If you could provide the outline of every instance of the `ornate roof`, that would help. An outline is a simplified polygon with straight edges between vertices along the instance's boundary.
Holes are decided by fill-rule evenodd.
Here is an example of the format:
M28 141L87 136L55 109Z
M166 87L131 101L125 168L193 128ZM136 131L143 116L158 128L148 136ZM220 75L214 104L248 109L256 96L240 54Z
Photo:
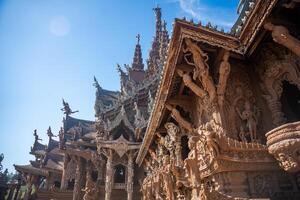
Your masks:
M220 48L232 51L233 52L242 57L251 54L252 42L262 25L264 20L269 14L275 5L276 0L270 0L266 1L262 0L256 0L252 6L251 4L251 8L246 19L243 23L244 24L239 35L232 35L221 32L209 26L205 27L200 24L195 24L192 22L188 22L184 20L176 19L173 28L173 34L169 45L168 56L165 63L160 84L154 103L154 107L151 115L149 121L142 145L137 158L137 163L141 164L141 163L145 156L154 136L156 129L163 119L164 114L167 110L165 104L167 99L172 93L173 87L175 82L174 77L175 69L184 38L190 38L203 44L209 45L210 48ZM249 3L249 1L245 1L245 3ZM246 5L243 9L247 9Z

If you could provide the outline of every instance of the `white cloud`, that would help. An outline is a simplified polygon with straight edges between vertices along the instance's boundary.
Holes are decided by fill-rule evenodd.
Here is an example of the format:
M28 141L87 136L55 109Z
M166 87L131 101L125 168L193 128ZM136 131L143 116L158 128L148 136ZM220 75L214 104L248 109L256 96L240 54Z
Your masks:
M227 29L231 28L233 24L236 17L235 13L231 10L227 8L224 8L216 6L212 7L207 5L200 0L176 0L177 3L179 3L180 7L183 12L183 15L187 15L197 20L200 20L206 22L210 21L211 23L216 25L221 26Z

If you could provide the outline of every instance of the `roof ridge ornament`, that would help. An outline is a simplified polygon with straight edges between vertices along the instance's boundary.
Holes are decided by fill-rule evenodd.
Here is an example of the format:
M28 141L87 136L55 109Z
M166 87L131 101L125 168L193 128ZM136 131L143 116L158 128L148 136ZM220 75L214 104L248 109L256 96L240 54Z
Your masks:
M49 138L50 141L52 138L52 137L56 136L52 133L51 126L49 126L49 128L47 130L47 134Z
M40 139L37 133L37 129L35 129L33 135L35 138L35 142L42 141L42 139Z
M63 99L62 98L63 108L61 108L61 112L62 110L66 116L68 116L75 113L79 112L79 110L73 111L72 110L67 102Z

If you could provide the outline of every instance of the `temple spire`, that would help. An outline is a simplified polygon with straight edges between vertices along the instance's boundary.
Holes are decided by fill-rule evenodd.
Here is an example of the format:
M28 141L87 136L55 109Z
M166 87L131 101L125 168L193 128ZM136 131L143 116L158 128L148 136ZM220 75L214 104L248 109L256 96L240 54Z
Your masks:
M155 39L158 43L159 38L160 40L160 36L162 29L162 24L161 15L162 17L161 13L161 9L158 5L156 6L158 7L154 8L153 9L155 13L156 19L156 34Z
M137 39L137 43L135 49L133 61L132 65L132 69L135 70L143 70L144 68L144 66L142 56L142 52L140 42L140 35L139 33L136 37Z

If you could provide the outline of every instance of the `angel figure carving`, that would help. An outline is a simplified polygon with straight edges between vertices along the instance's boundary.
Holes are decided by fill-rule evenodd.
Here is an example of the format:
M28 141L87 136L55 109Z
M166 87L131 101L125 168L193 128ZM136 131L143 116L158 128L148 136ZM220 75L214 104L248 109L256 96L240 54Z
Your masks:
M251 142L254 142L257 138L257 119L255 114L256 113L251 110L250 102L249 101L245 101L244 108L245 109L241 112L237 107L236 110L240 118L244 121L246 121L246 125L248 129L250 136Z
M182 49L184 53L190 52L191 53L193 57L194 63L189 62L186 56L185 57L186 62L191 65L193 65L195 66L193 75L193 79L196 80L197 78L201 79L201 73L204 71L208 70L208 66L207 63L208 59L208 55L201 50L198 46L198 45L193 42L192 41L189 37L185 39L186 47Z

